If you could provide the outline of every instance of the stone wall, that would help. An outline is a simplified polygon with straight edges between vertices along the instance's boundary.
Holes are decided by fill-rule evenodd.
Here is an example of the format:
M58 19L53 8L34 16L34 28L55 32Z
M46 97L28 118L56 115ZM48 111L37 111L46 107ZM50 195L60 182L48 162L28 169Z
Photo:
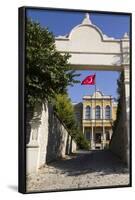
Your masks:
M115 132L112 137L110 144L110 150L118 156L123 162L127 163L127 156L128 150L128 146L127 141L128 143L127 137L127 133L123 123L121 122L123 121L122 118L122 116L118 124Z
M76 144L68 133L67 130L58 117L54 112L52 106L47 104L45 104L41 106L43 107L38 107L35 109L34 116L30 121L27 126L29 130L29 135L29 140L27 139L29 141L27 145L26 146L26 168L27 173L31 173L37 171L41 167L48 163L57 159L63 158L68 154L75 151L76 149Z

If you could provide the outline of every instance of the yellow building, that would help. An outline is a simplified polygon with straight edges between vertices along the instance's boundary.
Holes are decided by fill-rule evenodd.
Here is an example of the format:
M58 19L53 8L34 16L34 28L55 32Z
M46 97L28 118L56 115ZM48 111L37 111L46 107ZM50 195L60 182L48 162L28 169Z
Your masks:
M103 95L100 91L96 91L93 95L85 96L83 98L83 117L82 122L83 132L85 136L86 139L90 141L91 147L91 149L103 149L107 147L108 147L112 134L112 127L113 123L116 118L117 104L113 99L112 96L107 96Z

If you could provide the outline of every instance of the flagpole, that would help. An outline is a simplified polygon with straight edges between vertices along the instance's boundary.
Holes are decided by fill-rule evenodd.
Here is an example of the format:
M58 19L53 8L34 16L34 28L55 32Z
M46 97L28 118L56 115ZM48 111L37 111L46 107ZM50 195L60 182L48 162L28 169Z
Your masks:
M95 109L96 107L96 73L93 75L88 76L80 83L83 85L95 85ZM94 122L95 124L95 130L96 128L96 111L95 113L95 123L93 120L92 129L92 143L91 141L92 147L91 145L92 148L90 149L94 149L95 147L95 138L93 137L94 135L93 130L94 132L93 128L94 130L93 126L94 128ZM94 142L93 141L94 138ZM94 143L94 145L92 144ZM93 119L94 121L94 118Z
M95 74L95 127L94 140L95 141L96 128L96 72Z

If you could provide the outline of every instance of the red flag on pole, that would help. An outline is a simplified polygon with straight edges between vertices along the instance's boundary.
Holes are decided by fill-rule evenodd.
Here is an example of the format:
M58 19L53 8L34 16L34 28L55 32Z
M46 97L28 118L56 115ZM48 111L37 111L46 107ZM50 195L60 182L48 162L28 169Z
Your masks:
M95 76L97 75L93 74L95 75L90 75L85 78L81 83L83 85L95 85Z

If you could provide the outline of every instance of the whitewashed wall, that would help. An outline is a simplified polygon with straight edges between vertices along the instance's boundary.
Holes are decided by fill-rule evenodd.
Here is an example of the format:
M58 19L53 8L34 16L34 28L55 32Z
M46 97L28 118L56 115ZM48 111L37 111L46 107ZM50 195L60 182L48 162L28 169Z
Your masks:
M47 104L44 104L39 112L39 107L36 112L35 110L34 118L29 122L31 126L30 137L29 143L27 144L26 149L26 168L27 174L34 172L38 172L38 169L43 166L49 162L58 159L63 158L67 155L65 154L69 154L72 152L76 151L76 144L71 138L66 129L62 123L54 112L52 106L48 106Z

